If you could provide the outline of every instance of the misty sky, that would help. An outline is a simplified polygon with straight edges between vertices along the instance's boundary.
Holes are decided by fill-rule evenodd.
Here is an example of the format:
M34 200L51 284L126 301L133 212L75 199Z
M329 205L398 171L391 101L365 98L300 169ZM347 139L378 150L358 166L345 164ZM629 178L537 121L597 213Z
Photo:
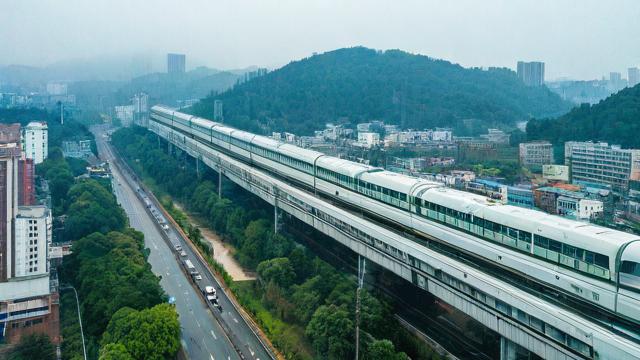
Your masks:
M238 68L254 65L272 68L282 66L291 60L338 48L359 45L380 49L395 48L445 59L467 66L502 66L514 68L517 59L546 61L547 80L562 77L585 79L598 78L612 71L620 71L626 79L626 68L640 65L640 0L618 1L545 1L539 0L399 1L300 0L285 1L233 0L229 1L131 0L8 0L2 2L0 13L0 64L44 65L70 59L152 54L157 68L165 52L182 52L187 54L187 66L204 65L223 69Z

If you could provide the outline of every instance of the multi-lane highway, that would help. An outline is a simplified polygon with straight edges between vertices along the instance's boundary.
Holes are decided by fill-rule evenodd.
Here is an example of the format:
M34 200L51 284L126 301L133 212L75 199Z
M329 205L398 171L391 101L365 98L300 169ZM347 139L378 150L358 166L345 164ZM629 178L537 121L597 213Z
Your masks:
M169 296L174 298L182 329L181 341L187 355L192 359L267 359L271 357L256 335L234 307L216 280L173 226L165 220L153 197L147 194L126 170L115 165L116 158L104 136L106 128L102 126L93 129L101 159L112 163L113 187L117 198L127 214L132 227L144 233L145 237L145 246L150 249L149 263L156 274L162 277L161 284ZM206 286L213 286L217 291L218 302L222 308L215 308L205 301L201 291ZM194 284L184 268L184 262L189 259L203 278ZM173 247L179 243L186 254L180 255ZM164 230L158 225L159 220L168 226Z

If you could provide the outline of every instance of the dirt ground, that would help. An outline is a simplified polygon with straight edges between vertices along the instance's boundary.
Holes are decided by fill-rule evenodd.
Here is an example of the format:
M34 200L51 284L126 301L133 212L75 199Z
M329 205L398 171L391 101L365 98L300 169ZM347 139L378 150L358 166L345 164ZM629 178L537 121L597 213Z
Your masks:
M234 281L255 280L256 276L252 273L245 271L233 257L233 247L223 242L218 235L210 229L206 227L196 219L195 219L188 213L184 209L180 204L174 203L175 206L186 214L190 222L199 227L202 235L205 240L212 244L214 251L214 259L220 264L221 264Z

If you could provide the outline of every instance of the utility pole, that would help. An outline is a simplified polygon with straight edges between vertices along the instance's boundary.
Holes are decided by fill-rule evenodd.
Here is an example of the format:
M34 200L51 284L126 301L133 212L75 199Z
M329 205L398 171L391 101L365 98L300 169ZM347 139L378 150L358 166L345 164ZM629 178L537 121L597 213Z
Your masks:
M77 311L80 328L81 334L82 343L84 359L85 360L87 359L85 341L82 323L79 301L78 295L76 290L73 286L69 285L60 288L61 290L66 289L72 289L75 295L77 306Z
M356 340L355 349L355 360L359 359L359 341L360 311L360 296L364 281L364 277L366 272L366 259L362 257L362 262L359 254L358 259L358 284L356 294L356 327L355 342Z

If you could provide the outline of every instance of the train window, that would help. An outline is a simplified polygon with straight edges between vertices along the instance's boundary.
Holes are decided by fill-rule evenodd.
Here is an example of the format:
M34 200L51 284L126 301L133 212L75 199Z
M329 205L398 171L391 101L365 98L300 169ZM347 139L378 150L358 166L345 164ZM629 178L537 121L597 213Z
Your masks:
M549 248L549 243L548 245L549 239L535 234L534 241L535 246L541 247L547 249Z
M604 268L608 268L609 266L609 257L601 254L595 253L595 264L599 266Z
M567 335L568 341L568 346L584 355L589 356L591 355L591 349L588 344L585 343L571 336Z
M576 248L570 245L564 244L563 247L563 254L564 254L573 258L576 258Z
M560 330L548 324L546 324L545 329L545 334L546 334L552 338L563 344L566 342L566 334Z
M562 243L559 242L554 240L549 239L549 249L552 251L559 253L561 253L562 249Z
M543 333L544 333L544 331L545 325L543 321L533 316L530 316L530 326L535 329Z
M640 264L635 262L625 260L625 261L622 262L620 269L621 272L629 274L640 277Z

